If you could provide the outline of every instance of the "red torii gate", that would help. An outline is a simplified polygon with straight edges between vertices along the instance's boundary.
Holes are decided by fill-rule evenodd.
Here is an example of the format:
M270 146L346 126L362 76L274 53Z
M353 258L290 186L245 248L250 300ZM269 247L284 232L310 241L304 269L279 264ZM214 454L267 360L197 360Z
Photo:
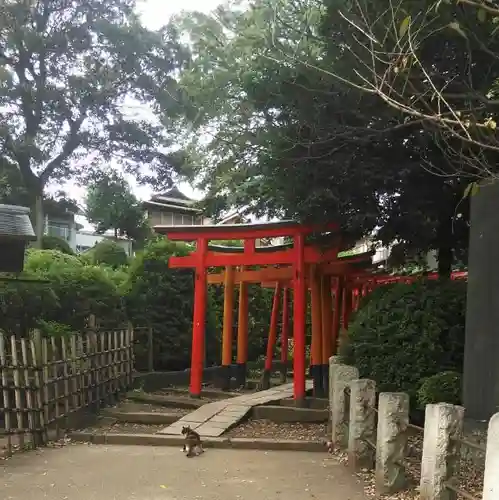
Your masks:
M288 265L292 267L292 286L294 297L293 320L294 354L294 399L299 402L304 400L306 391L305 376L306 362L305 358L306 338L305 331L307 295L305 269L306 264L318 264L336 260L341 243L337 224L329 224L325 226L305 226L293 221L284 221L262 224L242 224L221 226L217 225L193 226L155 226L155 231L166 236L173 241L196 242L196 250L186 257L171 257L169 263L171 268L195 268L195 281L190 392L192 396L201 396L204 353L207 282L206 272L209 267ZM209 240L244 240L243 253L220 253L209 249ZM323 233L334 233L336 236L331 247L325 250L305 245L305 236L318 232ZM255 239L289 237L293 242L293 246L271 251L266 247L256 248Z
M337 352L340 329L341 324L346 330L351 310L354 305L352 293L347 286L349 277L358 275L360 270L366 273L366 268L371 266L373 251L338 258L331 262L307 265L305 278L306 288L310 290L311 308L311 344L310 375L313 380L313 393L317 396L324 396L329 386L329 357ZM228 265L225 270L209 274L207 278L208 284L224 284L224 321L222 349L222 368L226 368L220 380L224 388L228 388L232 358L232 343L231 339L232 323L233 293L234 285L240 285L240 295L237 350L237 372L236 379L240 385L245 382L246 346L247 328L242 319L247 317L247 307L241 302L247 283L255 283L267 288L275 288L265 363L261 384L262 388L268 388L272 369L273 352L277 341L277 320L281 291L283 296L281 343L281 373L283 381L286 370L288 337L287 314L287 301L288 289L292 287L293 271L292 266L268 267L255 270L241 269L236 271ZM240 252L244 248L209 245L209 249L222 252ZM276 251L283 246L265 247L265 251Z

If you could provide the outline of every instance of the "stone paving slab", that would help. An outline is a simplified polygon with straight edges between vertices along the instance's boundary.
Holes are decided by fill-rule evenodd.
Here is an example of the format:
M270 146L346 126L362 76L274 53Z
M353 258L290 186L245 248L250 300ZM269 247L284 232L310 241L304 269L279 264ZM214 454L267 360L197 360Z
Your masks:
M176 435L180 434L183 426L189 426L194 429L202 436L211 437L216 437L220 436L230 428L236 424L255 406L290 397L293 395L293 384L289 383L267 390L256 393L237 396L229 399L206 404L181 418L174 423L158 432L159 434ZM306 389L312 388L312 381L306 381Z

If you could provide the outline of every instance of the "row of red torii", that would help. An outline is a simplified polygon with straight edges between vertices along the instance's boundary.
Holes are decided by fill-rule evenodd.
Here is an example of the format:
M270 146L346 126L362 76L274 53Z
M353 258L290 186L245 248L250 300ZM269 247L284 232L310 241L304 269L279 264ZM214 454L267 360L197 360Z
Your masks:
M234 287L239 284L239 304L238 317L236 377L241 384L245 383L248 340L248 283L255 283L275 288L270 324L263 383L269 384L274 347L276 343L280 300L282 295L281 350L281 364L286 367L288 361L289 321L289 290L293 291L293 372L294 398L297 405L303 404L306 394L306 315L309 289L311 301L311 324L310 375L313 380L314 394L319 396L328 390L328 358L336 353L341 332L346 330L351 312L357 308L361 298L377 286L396 281L410 281L415 278L372 274L372 252L339 257L342 241L338 226L334 224L318 227L300 224L292 221L258 224L183 226L156 226L155 231L166 236L173 241L195 242L195 250L187 256L169 258L169 266L173 268L194 268L195 280L190 384L190 394L196 398L201 394L203 377L207 290L207 284L224 284L224 310L222 344L222 367L228 385L232 360ZM256 240L288 237L293 243L267 247L256 247ZM222 246L209 243L217 241L238 240L244 242L242 247ZM327 247L317 243L316 235L327 236ZM453 275L457 279L464 278L466 273ZM223 268L217 272L212 268Z

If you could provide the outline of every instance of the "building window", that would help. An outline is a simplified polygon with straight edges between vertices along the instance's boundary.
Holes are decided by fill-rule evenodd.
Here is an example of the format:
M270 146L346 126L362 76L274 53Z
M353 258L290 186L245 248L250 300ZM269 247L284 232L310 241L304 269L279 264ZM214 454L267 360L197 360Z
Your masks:
M71 237L71 233L70 229L68 225L60 224L48 224L46 232L47 235L57 237L65 240L66 241L70 241Z
M170 212L161 212L161 224L164 225L170 225L168 226L174 225L173 214Z
M193 216L189 215L182 215L182 225L193 225Z

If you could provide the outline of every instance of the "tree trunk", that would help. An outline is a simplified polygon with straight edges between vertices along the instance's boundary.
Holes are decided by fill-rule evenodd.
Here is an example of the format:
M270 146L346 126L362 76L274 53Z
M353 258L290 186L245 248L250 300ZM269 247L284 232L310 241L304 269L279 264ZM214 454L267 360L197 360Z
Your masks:
M448 245L442 244L438 250L438 271L439 277L444 278L450 278L452 272L453 254L453 249Z
M44 234L45 224L43 205L43 187L35 192L31 192L33 201L31 209L31 219L33 227L37 240L33 243L33 247L38 248L42 248L42 238Z
M452 270L453 259L454 255L453 248L454 238L453 240L452 216L447 213L443 213L440 217L437 237L438 239L438 272L440 278L450 278Z

